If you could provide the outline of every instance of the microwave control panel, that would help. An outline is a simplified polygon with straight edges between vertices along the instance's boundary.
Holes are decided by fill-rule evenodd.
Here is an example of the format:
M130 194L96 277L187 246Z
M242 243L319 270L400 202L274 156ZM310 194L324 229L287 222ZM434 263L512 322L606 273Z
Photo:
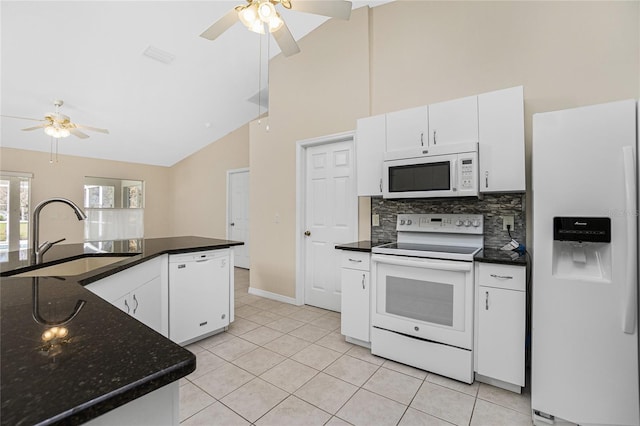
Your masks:
M476 174L476 170L473 158L462 158L459 160L460 164L460 190L473 190L475 185L474 184L475 181L474 176Z

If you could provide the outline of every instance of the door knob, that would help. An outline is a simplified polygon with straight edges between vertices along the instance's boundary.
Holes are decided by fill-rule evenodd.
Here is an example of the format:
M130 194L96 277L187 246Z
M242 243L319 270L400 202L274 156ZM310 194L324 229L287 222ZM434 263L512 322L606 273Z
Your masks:
M310 236L311 234L311 232L307 230L307 231L304 232L305 237L306 236Z

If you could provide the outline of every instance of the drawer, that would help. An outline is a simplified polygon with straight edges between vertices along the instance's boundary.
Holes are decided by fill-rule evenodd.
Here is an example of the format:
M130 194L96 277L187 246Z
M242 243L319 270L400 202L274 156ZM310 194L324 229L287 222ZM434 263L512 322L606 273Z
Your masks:
M513 290L526 291L526 266L504 265L498 264L478 263L478 280L477 285L497 288L501 288Z
M351 251L347 250L342 250L342 256L341 267L346 268L356 269L358 270L369 271L370 267L370 253L366 252Z

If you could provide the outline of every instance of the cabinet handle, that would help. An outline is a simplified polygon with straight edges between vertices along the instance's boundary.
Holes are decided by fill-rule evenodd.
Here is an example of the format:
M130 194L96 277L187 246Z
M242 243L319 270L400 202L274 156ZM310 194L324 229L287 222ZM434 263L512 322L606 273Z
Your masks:
M511 276L505 276L493 274L490 274L491 277L499 279L513 279L513 277Z
M350 258L348 260L352 262L360 263L363 261L359 259L354 259Z
M139 301L138 303L135 293L133 296L133 300L134 300L136 304L133 310L133 313L135 316L136 312L136 311L139 305Z
M381 193L383 189L382 186L383 185L382 178L380 178L379 183L380 191Z
M124 303L127 309L127 313L129 314L130 312L130 308L128 303L126 299L125 298Z
M433 133L433 137L434 145L438 144L437 143L436 136L436 130L434 130Z
M420 138L421 142L421 146L424 146L424 132L421 132Z
M488 188L489 184L488 186L488 180L489 172L487 171L485 171L485 188Z
M489 308L489 292L487 292L489 291L485 292L486 296L485 303L485 310L488 310Z
M362 277L362 287L364 291L365 288L365 274L363 274Z

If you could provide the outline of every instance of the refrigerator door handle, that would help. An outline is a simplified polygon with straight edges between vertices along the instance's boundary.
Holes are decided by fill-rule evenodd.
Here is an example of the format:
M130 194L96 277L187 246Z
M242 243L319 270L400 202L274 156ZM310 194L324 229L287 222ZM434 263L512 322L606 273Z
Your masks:
M634 150L632 146L624 146L623 153L625 184L625 215L627 223L627 263L626 280L624 294L623 322L622 327L624 333L633 334L635 330L637 303L637 292L636 263L637 259L636 250L637 228L636 223L637 217L634 213L637 211L636 200L636 175Z

